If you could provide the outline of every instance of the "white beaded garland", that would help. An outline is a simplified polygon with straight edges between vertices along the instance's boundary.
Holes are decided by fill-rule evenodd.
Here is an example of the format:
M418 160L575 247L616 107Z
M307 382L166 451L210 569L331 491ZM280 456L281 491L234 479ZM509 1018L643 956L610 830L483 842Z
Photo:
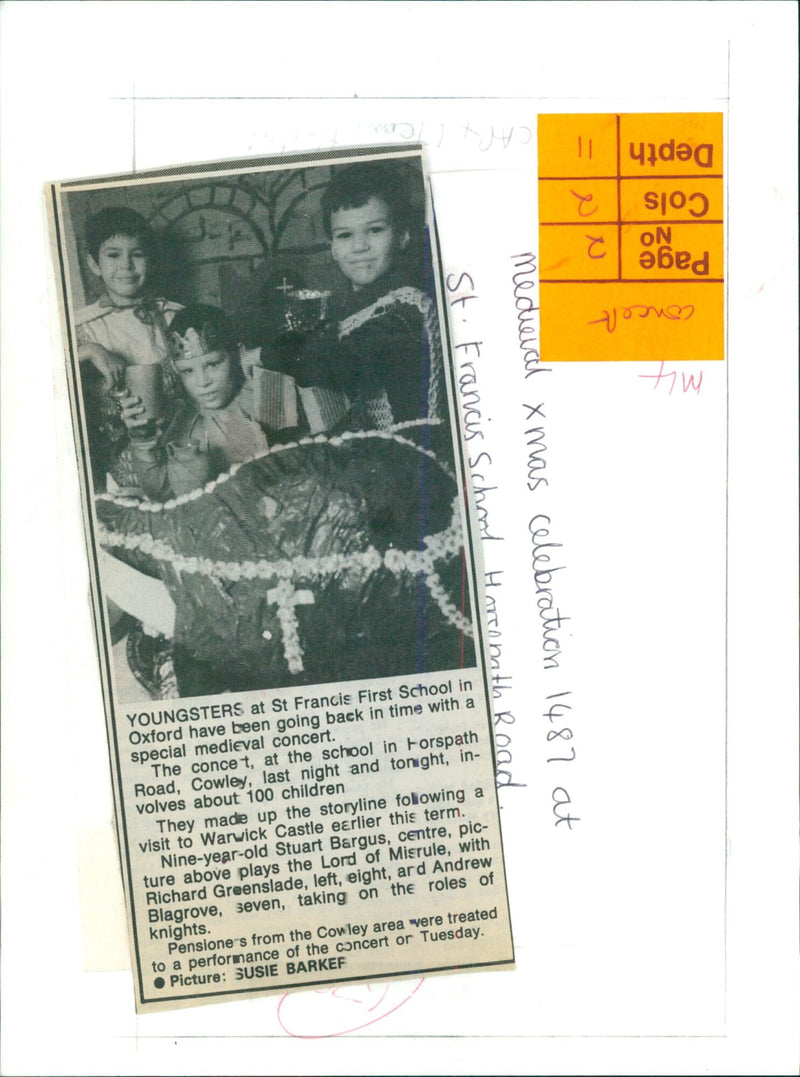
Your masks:
M156 513L166 509L171 510L207 494L212 494L218 485L225 483L247 464L277 453L297 448L301 446L326 443L338 447L347 440L373 438L388 439L407 446L437 462L444 473L454 479L451 469L436 457L434 452L399 434L398 431L418 426L440 426L442 421L438 418L409 420L396 424L387 430L371 430L347 431L332 437L322 434L311 437L304 437L295 442L278 443L246 460L232 465L229 471L208 482L204 486L163 503L105 493L97 495L96 500L139 511Z
M390 548L382 555L374 546L348 554L334 553L319 557L300 557L271 562L267 560L231 562L180 554L167 543L148 534L135 535L110 532L102 523L98 525L98 539L104 547L141 551L181 572L229 582L258 579L279 581L277 588L279 599L277 612L282 634L285 660L291 673L303 671L302 650L297 632L297 622L286 597L294 591L297 582L312 577L325 577L352 570L361 570L367 577L384 567L396 577L405 572L411 575L422 575L429 592L446 620L466 635L473 636L472 624L450 600L436 571L436 563L457 556L462 551L459 500L455 498L450 525L442 531L425 537L423 551Z

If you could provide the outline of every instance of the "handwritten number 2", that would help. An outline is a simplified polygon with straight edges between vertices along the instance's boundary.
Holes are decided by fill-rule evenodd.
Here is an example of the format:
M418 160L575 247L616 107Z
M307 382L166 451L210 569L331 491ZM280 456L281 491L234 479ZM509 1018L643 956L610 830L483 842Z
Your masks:
M604 244L605 240L604 237L594 237L586 233L585 238L590 241L586 251L590 259L600 259L605 257L607 252L604 250L598 254L593 254L593 248L598 244Z
M578 200L578 215L582 217L587 217L592 215L597 212L598 207L596 205L589 209L587 207L588 203L593 202L593 194L582 195L574 190L570 189L570 193Z

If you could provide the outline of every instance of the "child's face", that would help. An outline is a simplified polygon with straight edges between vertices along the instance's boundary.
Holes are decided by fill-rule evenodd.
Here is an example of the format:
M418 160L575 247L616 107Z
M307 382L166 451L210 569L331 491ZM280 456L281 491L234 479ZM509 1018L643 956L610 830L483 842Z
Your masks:
M372 196L362 207L334 210L331 215L332 255L339 268L352 283L354 290L359 290L373 283L391 270L396 253L408 243L408 232L398 236L392 223L391 212L383 199Z
M138 237L122 235L116 235L105 240L100 246L96 260L90 255L88 259L91 270L101 278L110 298L119 305L131 305L139 296L144 286L147 273L147 256Z
M201 410L218 410L225 407L231 402L235 392L233 358L227 353L222 351L215 351L193 358L183 358L176 360L175 367L188 394Z

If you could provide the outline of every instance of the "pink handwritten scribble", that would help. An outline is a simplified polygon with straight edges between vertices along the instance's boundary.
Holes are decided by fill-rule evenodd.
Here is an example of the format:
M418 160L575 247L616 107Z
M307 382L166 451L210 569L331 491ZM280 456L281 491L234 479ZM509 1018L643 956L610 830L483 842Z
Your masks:
M414 982L341 985L334 988L307 992L284 994L279 1001L277 1015L280 1026L290 1037L308 1039L326 1038L345 1035L370 1026L394 1013L416 994L426 978L422 977Z
M654 374L639 374L638 377L653 380L653 390L658 390L662 380L667 381L671 378L671 382L669 382L668 395L672 395L675 388L678 375L678 370L665 370L665 363L662 359L659 371ZM681 384L683 393L693 390L699 395L702 385L704 371L700 370L697 374L697 381L695 381L695 374L680 372Z

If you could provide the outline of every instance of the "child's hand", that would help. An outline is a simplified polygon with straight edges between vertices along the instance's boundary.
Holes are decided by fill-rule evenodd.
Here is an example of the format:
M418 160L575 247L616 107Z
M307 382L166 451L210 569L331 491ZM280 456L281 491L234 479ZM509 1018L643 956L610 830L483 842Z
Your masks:
M127 428L132 431L147 425L149 420L142 401L128 390L116 398L122 421Z
M94 343L80 345L79 358L87 358L103 377L106 389L112 391L124 389L126 364L124 360L115 354L110 352L101 345Z

